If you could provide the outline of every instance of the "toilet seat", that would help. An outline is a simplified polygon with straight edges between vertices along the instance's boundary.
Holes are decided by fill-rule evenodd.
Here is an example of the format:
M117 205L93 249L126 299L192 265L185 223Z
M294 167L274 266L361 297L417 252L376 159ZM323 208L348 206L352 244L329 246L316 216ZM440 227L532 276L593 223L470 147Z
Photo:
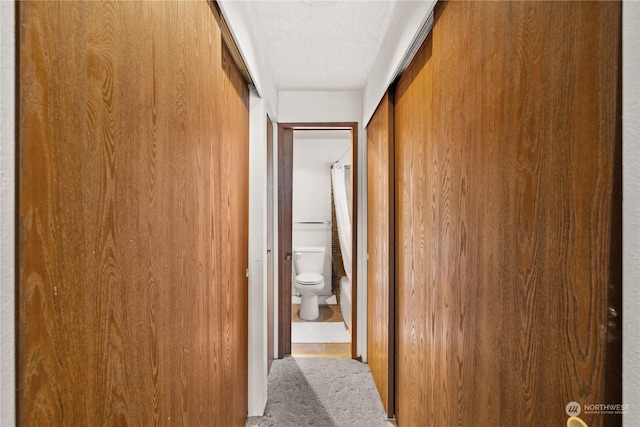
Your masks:
M324 282L323 276L317 273L302 273L295 277L296 282L301 285L315 285L320 284Z

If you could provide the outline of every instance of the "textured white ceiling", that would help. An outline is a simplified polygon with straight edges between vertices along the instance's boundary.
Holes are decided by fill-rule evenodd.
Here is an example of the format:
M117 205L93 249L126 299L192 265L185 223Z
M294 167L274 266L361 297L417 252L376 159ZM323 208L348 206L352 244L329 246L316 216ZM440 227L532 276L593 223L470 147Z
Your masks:
M262 42L278 90L361 90L365 84L390 24L396 5L396 0L373 1L367 0L297 0L281 1L252 1L250 6L255 13L256 31Z

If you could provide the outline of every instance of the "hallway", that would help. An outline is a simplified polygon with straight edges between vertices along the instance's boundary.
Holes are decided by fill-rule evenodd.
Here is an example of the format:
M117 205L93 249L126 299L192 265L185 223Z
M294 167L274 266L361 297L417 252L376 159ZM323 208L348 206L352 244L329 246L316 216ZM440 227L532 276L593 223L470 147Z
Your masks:
M289 427L299 426L346 427L384 427L394 425L388 422L368 365L346 358L299 358L290 357L274 361L269 377L267 406L263 417L249 417L245 427Z
M634 336L637 310L626 273L633 260L622 244L640 225L627 220L627 167L621 154L637 140L628 130L628 84L623 74L630 44L619 43L636 18L619 2L307 1L212 1L101 2L4 2L0 44L12 75L4 85L0 134L15 142L0 149L0 181L3 205L13 207L0 221L3 289L0 425L102 425L346 426L560 426L579 415L589 427L628 426L638 410L640 373L629 370L640 351ZM294 132L329 130L348 132L349 151L315 159L327 177L335 163L350 157L350 170L335 179L349 182L349 234L352 257L332 253L334 215L330 209L301 212L292 202ZM332 227L330 237L294 244L294 221L314 231ZM330 186L304 184L305 207L332 198ZM338 306L321 307L314 293L330 276ZM312 269L296 268L304 253L324 254ZM296 283L304 300L302 318L292 301ZM335 274L329 253L352 270ZM604 404L629 409L614 413L590 411ZM314 322L325 322L332 334L316 333Z

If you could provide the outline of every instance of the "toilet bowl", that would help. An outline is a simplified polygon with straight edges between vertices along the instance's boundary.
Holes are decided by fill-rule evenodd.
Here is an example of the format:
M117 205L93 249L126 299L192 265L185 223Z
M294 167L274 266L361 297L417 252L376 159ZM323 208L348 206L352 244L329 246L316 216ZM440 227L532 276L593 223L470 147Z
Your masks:
M305 320L316 320L319 316L318 294L324 289L324 279L321 274L311 273L303 273L296 276L294 287L301 294L301 302L299 316Z
M322 273L324 266L324 261L326 251L324 247L296 247L294 250L294 263L295 275L294 288L301 294L301 302L299 315L302 320L316 320L319 316L318 296L324 288L325 282Z

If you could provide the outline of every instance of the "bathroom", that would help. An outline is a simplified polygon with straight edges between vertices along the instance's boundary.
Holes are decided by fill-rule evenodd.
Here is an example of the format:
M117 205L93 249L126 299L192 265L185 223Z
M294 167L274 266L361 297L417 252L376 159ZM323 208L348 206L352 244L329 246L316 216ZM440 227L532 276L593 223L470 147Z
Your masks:
M344 264L351 266L350 228L351 206L351 130L296 130L294 134L293 151L293 217L292 232L294 264L292 282L292 343L291 352L296 356L350 357L350 282ZM308 275L313 271L317 275Z

